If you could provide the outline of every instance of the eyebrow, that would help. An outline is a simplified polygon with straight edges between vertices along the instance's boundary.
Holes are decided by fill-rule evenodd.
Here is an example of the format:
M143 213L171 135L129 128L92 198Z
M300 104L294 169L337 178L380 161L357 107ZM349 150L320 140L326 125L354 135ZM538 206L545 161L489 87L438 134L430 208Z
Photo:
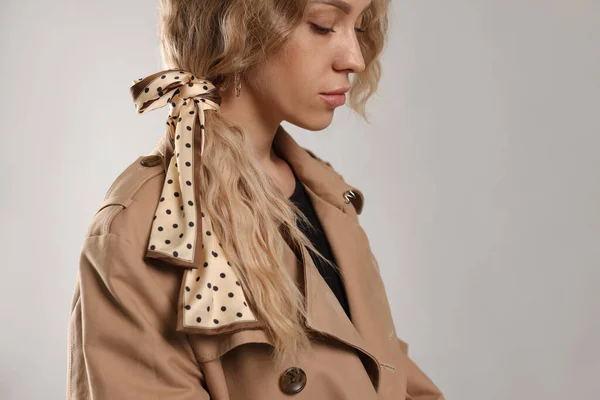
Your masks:
M315 3L331 5L340 9L346 14L350 14L352 11L352 6L348 3L342 0L311 0L311 3ZM365 11L371 4L370 2L362 11L361 13Z

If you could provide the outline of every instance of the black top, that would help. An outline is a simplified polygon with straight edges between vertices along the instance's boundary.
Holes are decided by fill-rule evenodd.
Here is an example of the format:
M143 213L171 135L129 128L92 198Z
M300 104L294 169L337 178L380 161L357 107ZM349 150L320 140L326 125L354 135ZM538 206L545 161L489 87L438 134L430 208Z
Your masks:
M289 199L296 205L309 220L316 230L309 229L298 221L298 226L310 240L323 256L335 264L331 251L329 243L318 218L316 215L310 200L301 181L294 175L296 183L295 191ZM343 284L341 279L336 270L322 261L319 257L309 250L309 253L320 273L338 299L350 320L349 308Z

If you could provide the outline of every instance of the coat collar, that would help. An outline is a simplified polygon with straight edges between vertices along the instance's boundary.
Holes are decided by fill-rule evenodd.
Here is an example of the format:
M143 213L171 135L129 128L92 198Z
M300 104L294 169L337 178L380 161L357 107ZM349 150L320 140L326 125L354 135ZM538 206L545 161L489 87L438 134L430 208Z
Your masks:
M334 259L340 269L348 300L352 321L348 318L339 302L322 276L305 248L301 249L304 263L298 262L289 246L286 250L291 271L299 269L303 277L308 319L306 323L310 329L340 341L358 350L362 359L366 361L367 371L375 387L378 388L381 370L379 360L383 355L379 347L372 344L381 338L371 334L380 323L376 315L382 312L387 316L381 309L387 302L378 274L374 276L374 262L367 238L359 224L357 215L362 211L364 198L360 190L347 183L329 164L298 144L280 124L273 142L274 149L291 167L303 185L329 241ZM203 265L185 269L183 276L178 304L177 330L188 334L215 335L253 329L262 329L266 326L251 311L232 269L227 267L228 261L221 257L219 263L209 255L217 249L218 239L213 237L203 239L203 249L213 264L207 268ZM159 142L154 152L163 155L165 171L173 154L173 146L168 132ZM231 313L243 316L221 319L216 326L213 321L224 316L220 308L225 304L230 308L231 299L239 299ZM210 229L210 222L203 218L204 229ZM226 271L227 281L219 277L221 271ZM218 282L219 290L214 292L214 282ZM350 190L355 196L347 196ZM264 336L264 342L272 342ZM196 319L201 315L201 323Z

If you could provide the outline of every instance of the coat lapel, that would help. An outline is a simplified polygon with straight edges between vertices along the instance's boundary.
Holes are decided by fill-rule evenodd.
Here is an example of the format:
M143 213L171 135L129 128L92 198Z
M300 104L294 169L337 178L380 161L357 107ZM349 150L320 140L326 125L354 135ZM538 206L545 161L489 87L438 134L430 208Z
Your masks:
M305 295L307 300L308 316L307 324L310 328L347 344L359 351L375 388L378 389L381 371L379 362L382 352L376 343L381 339L380 328L388 328L387 324L382 324L378 315L386 316L386 311L383 307L382 298L383 285L375 268L367 238L359 224L357 215L362 211L364 198L360 190L348 184L334 169L302 147L280 126L275 138L274 147L280 156L287 161L303 184L330 245L334 261L339 268L349 304L351 320L347 316L337 298L319 272L307 250L303 249L305 281ZM350 189L357 195L351 205L345 198Z

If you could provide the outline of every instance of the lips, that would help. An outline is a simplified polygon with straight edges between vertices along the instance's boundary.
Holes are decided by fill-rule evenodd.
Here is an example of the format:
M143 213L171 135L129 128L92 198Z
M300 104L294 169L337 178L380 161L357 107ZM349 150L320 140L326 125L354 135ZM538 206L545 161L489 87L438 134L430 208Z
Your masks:
M347 91L348 93L349 89L348 87L344 87L344 88L337 89L333 91L321 93L320 94L328 96L333 95L344 95Z
M320 94L320 96L328 105L336 107L345 104L345 95L343 94Z

